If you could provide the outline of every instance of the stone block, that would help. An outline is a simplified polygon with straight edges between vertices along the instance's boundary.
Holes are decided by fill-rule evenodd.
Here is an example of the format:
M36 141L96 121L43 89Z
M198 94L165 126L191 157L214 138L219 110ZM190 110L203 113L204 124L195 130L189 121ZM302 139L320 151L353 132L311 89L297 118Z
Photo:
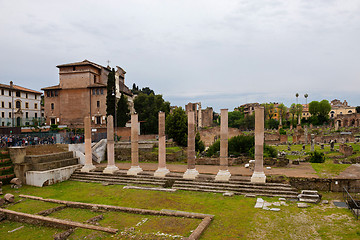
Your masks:
M297 203L298 208L305 208L309 207L309 205L305 203Z
M8 193L4 195L4 198L7 202L12 203L14 202L14 196L15 195Z

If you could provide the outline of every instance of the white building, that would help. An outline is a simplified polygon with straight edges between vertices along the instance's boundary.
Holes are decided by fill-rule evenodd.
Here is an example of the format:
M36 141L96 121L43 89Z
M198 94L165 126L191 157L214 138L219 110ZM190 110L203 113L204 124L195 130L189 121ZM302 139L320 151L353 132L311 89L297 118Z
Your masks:
M15 85L11 80L10 85L0 84L0 126L10 127L15 126L37 125L42 122L41 109L41 92L36 91Z

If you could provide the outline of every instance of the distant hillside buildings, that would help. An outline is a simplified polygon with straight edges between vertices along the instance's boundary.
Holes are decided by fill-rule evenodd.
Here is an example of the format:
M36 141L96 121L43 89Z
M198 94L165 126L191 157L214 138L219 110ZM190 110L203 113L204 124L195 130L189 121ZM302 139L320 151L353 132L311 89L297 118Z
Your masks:
M105 67L87 60L80 62L58 65L59 71L59 85L42 88L44 92L44 108L46 120L46 124L57 124L66 125L70 128L83 128L84 116L91 116L93 127L106 127L106 105L107 85L108 75L111 70L110 67ZM121 94L126 94L131 106L133 94L125 84L125 72L122 68L117 66L115 77L116 95L117 100L120 99Z

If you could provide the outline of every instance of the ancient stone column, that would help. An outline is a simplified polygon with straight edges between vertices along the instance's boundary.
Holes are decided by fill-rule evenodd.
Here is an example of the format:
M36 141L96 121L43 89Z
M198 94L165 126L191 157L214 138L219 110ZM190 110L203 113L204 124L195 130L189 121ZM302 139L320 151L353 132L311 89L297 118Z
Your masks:
M304 130L305 144L308 144L308 132L307 125L304 126L305 129Z
M220 137L220 168L215 178L216 181L229 181L231 175L229 171L228 170L228 109L221 109L221 116Z
M142 170L139 165L139 160L138 141L139 128L138 121L138 116L136 113L131 115L131 159L132 163L131 164L131 168L128 170L127 175L136 175L142 171Z
M264 106L260 106L255 108L255 165L254 172L251 178L251 182L258 183L265 183L266 181L266 177L263 170L263 156L264 134Z
M113 174L114 172L119 170L117 166L116 168L115 162L114 149L114 135L113 116L111 115L110 114L107 118L107 154L108 164L106 168L104 169L103 173L108 173Z
M82 167L81 172L89 172L94 169L95 169L95 167L92 162L92 158L91 139L91 120L90 116L88 116L84 118L84 123L85 141L85 165Z
M188 141L187 158L188 168L186 172L184 173L183 178L190 179L195 179L198 174L199 174L197 170L195 168L195 115L193 111L189 111L188 114Z
M165 177L167 173L171 172L166 168L166 151L165 122L165 113L163 112L159 112L158 116L159 126L158 143L159 147L158 158L158 169L155 171L154 176L157 177Z
M339 121L336 121L335 124L335 131L338 131L339 129Z
M315 135L313 134L311 134L311 151L314 152L315 139Z

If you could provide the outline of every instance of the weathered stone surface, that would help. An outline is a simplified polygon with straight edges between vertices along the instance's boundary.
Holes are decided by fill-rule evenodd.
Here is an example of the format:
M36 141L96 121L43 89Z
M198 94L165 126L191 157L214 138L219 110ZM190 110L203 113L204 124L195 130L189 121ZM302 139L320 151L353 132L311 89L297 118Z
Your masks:
M255 208L263 208L264 202L265 201L261 198L257 198L257 201L254 207Z
M16 185L22 185L22 181L18 178L14 178L9 182Z
M305 203L299 203L297 204L298 208L305 208L309 207L309 205Z
M254 198L257 196L254 194L245 194L245 197Z
M271 204L274 206L280 207L281 206L280 202L275 202Z
M14 202L14 196L15 195L8 193L4 195L4 198L7 202L12 203Z
M227 196L230 197L234 196L234 193L232 192L227 192L223 193L223 196Z
M72 229L69 229L63 232L55 234L53 237L54 237L54 240L64 240L68 239L68 238L75 230L75 228L70 228Z
M286 198L280 198L277 200L282 201L286 201Z
M5 200L4 198L0 198L0 207L4 205L6 201Z
M273 211L277 211L275 212L282 210L278 208L272 208L269 210Z
M329 204L329 201L327 200L322 200L322 202L320 203L325 204Z

